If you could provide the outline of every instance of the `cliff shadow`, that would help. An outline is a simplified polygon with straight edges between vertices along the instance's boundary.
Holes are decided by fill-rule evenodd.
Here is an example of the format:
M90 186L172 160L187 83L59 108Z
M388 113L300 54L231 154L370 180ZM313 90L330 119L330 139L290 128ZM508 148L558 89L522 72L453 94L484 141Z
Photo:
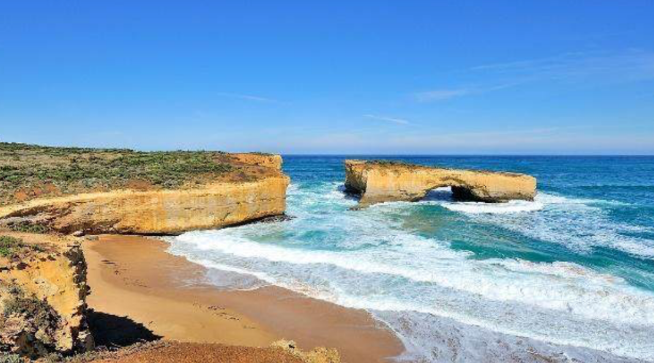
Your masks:
M449 202L458 201L457 196L456 196L452 187L438 187L429 190L424 197L419 200L424 201L432 201Z
M339 184L338 189L343 194L345 198L350 200L359 201L361 198L361 192L358 191L347 187L346 185L340 185Z
M143 325L127 317L122 317L89 309L87 313L87 319L90 330L94 338L96 346L110 348L123 347L142 342L148 342L158 340L163 337L155 334L149 329Z

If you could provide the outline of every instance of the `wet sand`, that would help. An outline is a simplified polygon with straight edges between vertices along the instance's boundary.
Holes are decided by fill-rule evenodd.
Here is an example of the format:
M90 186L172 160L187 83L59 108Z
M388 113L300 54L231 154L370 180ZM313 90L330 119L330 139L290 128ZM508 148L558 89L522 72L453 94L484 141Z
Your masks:
M321 346L338 349L345 363L386 362L388 357L399 355L404 347L391 331L375 320L365 311L345 308L326 302L309 298L282 288L266 287L250 291L226 291L200 283L207 270L182 258L165 253L168 244L159 240L140 237L107 235L95 240L85 241L83 245L88 265L88 281L92 292L88 299L89 307L100 313L129 318L167 340L200 343L215 343L256 347L264 347L281 338L295 340L301 349L306 350Z

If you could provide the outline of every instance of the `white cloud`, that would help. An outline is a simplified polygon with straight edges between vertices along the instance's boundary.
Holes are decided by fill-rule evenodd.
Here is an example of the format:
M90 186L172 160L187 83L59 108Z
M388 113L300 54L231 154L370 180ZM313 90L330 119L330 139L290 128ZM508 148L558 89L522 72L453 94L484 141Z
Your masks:
M280 101L275 99L264 97L253 95L242 94L232 93L218 93L217 95L221 96L226 97L236 98L249 101L265 103L281 103Z
M399 118L390 117L367 114L368 115L364 115L364 117L371 119L382 121L390 122L403 125L407 125L411 123L408 120Z
M473 91L469 89L437 89L439 90L434 90L422 92L414 93L413 96L417 101L421 102L425 102L442 101L471 94Z
M465 74L476 78L474 86L469 86L445 89L438 89L411 94L412 98L419 102L431 102L444 101L459 97L482 94L528 84L548 82L552 83L588 85L610 85L631 82L654 81L654 52L636 49L629 49L619 52L584 52L564 53L548 57L480 65L465 70Z
M634 82L650 80L654 79L654 52L635 49L629 49L619 52L586 52L564 53L549 57L482 65L471 68L470 70L482 74L508 77L520 79L524 82L554 80L564 80L569 82L578 81L582 82L595 81L604 83L611 82Z
M650 134L636 134L632 132L620 135L600 135L573 129L552 127L552 128L497 131L492 130L479 132L442 134L408 135L399 135L385 141L384 146L390 150L400 150L411 153L458 153L465 154L485 153L493 154L498 153L539 154L609 154L613 153L636 154L651 154L654 135Z

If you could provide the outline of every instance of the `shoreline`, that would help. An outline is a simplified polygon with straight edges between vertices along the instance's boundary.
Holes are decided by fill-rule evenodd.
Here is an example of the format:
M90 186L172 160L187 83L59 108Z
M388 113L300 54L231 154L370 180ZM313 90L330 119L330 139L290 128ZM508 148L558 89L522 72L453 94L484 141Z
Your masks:
M168 244L161 240L137 236L102 235L96 240L87 240L82 244L88 265L88 284L92 290L87 300L88 306L96 312L127 318L149 330L155 336L168 340L197 343L215 343L265 348L278 339L293 339L301 349L308 350L321 346L338 350L344 362L384 362L404 352L404 347L396 335L364 310L349 309L327 302L310 298L280 287L268 286L246 291L221 290L213 286L199 282L206 275L207 268L166 252Z

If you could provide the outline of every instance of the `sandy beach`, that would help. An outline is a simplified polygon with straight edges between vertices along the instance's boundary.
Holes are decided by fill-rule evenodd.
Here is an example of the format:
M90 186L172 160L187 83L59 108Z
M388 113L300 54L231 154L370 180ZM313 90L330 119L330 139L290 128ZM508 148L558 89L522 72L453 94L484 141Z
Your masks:
M206 271L204 267L192 263L183 258L166 253L167 243L156 239L140 237L104 235L95 240L86 240L83 245L88 267L88 284L92 290L87 303L94 312L92 319L105 319L103 336L112 336L111 327L115 327L115 336L126 337L125 331L131 329L145 339L150 340L160 337L166 340L196 343L214 343L255 347L265 347L282 338L295 340L301 349L307 350L320 346L338 349L344 362L382 362L403 352L403 346L393 333L362 310L347 309L327 302L311 299L281 288L266 287L248 291L224 291L200 282Z

